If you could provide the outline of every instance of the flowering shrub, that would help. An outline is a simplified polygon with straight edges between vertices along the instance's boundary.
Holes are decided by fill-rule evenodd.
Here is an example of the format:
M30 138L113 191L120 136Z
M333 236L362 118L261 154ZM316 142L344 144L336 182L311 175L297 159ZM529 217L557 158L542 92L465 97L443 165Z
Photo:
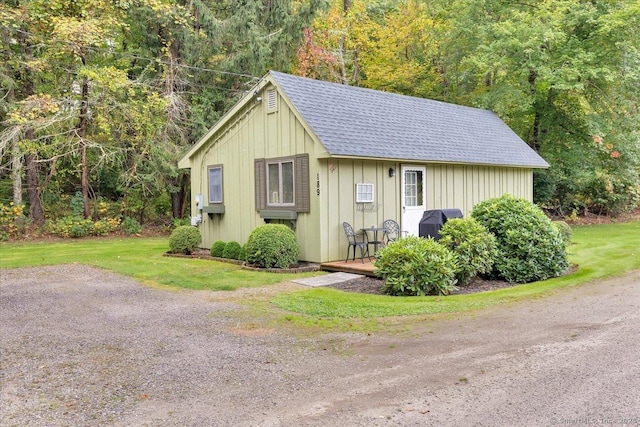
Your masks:
M120 225L120 218L107 218L95 221L76 216L69 216L54 221L50 221L45 224L44 232L50 234L65 238L71 237L76 238L90 236L103 236L113 232L117 231Z
M8 205L0 204L0 240L6 240L11 237L16 237L22 233L26 224L26 218L24 215L24 205L16 205L11 201Z

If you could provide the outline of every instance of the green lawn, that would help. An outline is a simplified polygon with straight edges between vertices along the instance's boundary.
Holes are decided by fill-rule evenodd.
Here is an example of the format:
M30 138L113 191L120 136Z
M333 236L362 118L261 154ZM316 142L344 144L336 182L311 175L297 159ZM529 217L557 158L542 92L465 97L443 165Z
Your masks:
M232 290L242 287L249 287L269 285L300 276L288 274L266 273L243 270L238 265L207 260L170 257L162 256L168 249L168 238L87 238L85 239L72 239L51 243L46 242L36 243L1 243L0 248L0 268L9 268L70 263L74 262L99 267L129 276L148 284L172 286L177 288L223 290Z
M465 311L510 301L539 296L559 288L574 286L590 281L620 275L632 270L640 269L640 222L574 227L573 242L569 248L570 262L579 265L579 270L567 276L510 288L476 294L441 297L397 297L351 293L325 288L318 288L278 294L270 302L286 312L282 315L288 321L297 320L307 323L309 319L369 319L409 315L418 315ZM168 248L168 238L90 238L52 242L24 243L0 243L0 268L10 268L68 263L73 262L90 265L127 275L148 284L193 289L232 290L242 287L264 286L288 280L299 275L266 273L242 270L239 266L207 260L168 257L162 256ZM270 310L262 305L261 310Z

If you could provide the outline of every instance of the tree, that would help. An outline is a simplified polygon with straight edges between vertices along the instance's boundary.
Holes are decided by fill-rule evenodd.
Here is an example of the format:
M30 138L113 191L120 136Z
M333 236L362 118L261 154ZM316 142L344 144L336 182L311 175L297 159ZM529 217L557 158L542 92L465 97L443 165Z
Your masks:
M636 29L640 21L638 5L632 2L589 1L567 0L509 4L499 1L457 1L450 12L451 25L455 30L444 47L449 54L444 56L447 80L455 83L453 94L449 99L459 103L492 109L501 117L533 148L550 161L552 168L536 175L536 192L539 201L564 213L569 209L597 209L615 211L625 205L634 206L633 194L638 192L638 137L620 118L620 113L632 113L637 106L638 88L637 68L639 40ZM593 143L601 136L606 140L603 145ZM608 198L607 209L601 203ZM622 95L620 86L629 92ZM619 195L624 194L621 200L614 201Z

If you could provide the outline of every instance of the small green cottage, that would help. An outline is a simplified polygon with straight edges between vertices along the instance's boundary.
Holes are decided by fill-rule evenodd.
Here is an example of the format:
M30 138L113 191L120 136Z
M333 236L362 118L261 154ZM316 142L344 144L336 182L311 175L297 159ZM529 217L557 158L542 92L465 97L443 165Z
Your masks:
M191 168L192 223L200 229L204 247L210 247L215 240L245 242L252 230L264 222L280 222L289 225L296 231L301 247L301 259L312 263L345 259L347 247L342 225L345 220L357 229L381 224L385 219L395 219L406 233L417 235L419 222L425 210L458 208L466 215L477 202L508 193L531 201L533 196L533 169L549 167L547 163L491 111L321 81L271 71L180 159L179 168Z

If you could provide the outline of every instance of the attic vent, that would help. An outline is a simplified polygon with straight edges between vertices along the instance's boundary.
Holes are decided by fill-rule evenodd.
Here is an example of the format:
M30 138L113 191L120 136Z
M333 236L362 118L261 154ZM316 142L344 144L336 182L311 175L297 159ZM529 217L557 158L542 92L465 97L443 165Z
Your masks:
M274 89L269 89L271 90L267 90L267 109L269 112L273 112L277 110L277 91Z

